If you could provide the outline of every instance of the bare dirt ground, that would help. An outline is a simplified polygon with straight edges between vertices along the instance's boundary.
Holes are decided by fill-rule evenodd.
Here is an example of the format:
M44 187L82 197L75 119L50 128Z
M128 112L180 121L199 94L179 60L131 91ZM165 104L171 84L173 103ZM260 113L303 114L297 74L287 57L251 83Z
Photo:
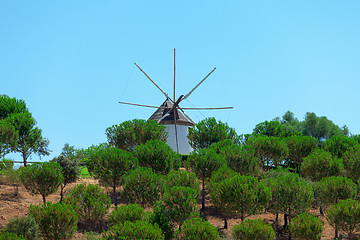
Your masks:
M19 194L15 196L13 187L5 185L0 185L0 228L5 227L9 220L17 216L23 216L28 214L28 207L32 204L42 204L42 197L38 195L33 196L28 193L24 187L19 187ZM214 227L218 228L223 239L231 239L231 231L234 225L238 224L242 221L236 218L228 219L228 229L223 229L224 221L222 216L211 203L209 195L206 195L206 207L205 214L206 218ZM248 219L262 219L273 226L277 233L277 239L282 240L288 239L287 231L283 230L283 215L279 215L279 220L277 224L275 222L275 215L270 213L261 214L252 216ZM92 231L100 233L107 229L107 219L109 214L107 214L102 222L100 222L95 226L87 226L83 223L79 223L78 227L78 231L74 237L74 239L85 239L83 234L87 231ZM321 219L325 224L323 233L321 239L328 240L333 239L334 235L334 230L326 221L325 217L321 216L318 209L312 209L310 212ZM87 183L98 184L98 181L91 178L84 178L66 187L65 191L70 191L76 184L83 183ZM58 193L47 196L47 201L56 202L60 201L60 194ZM345 239L359 239L360 235L358 231L353 238L342 238ZM110 195L111 189L105 189ZM114 204L112 204L110 212L114 209Z

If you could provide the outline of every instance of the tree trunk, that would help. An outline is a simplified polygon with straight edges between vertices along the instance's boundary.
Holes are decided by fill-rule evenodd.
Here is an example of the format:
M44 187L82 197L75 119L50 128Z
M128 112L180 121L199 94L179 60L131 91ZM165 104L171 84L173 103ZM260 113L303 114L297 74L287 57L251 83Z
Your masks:
M224 229L228 229L228 225L227 218L228 217L224 216Z
M42 195L43 201L44 206L46 203L45 195Z
M288 223L288 216L285 212L284 217L284 224L283 228L285 229L287 227Z
M278 218L279 214L277 212L275 215L275 222L278 222Z
M338 232L336 228L335 229L335 238L339 237L338 236Z
M291 212L289 209L288 221L289 219L289 225L291 225ZM290 228L288 229L289 233L289 237L288 240L291 240L292 238Z
M27 166L27 162L25 161L27 161L26 156L26 152L23 151L22 154L23 160L23 164L25 168Z
M117 205L117 199L116 190L116 186L114 183L113 189L114 197L114 201L116 207Z
M324 214L322 206L320 206L320 213L323 217L324 215Z
M202 212L205 211L205 179L203 179L202 184L202 209L201 210Z
M63 197L63 190L65 187L66 186L62 184L60 187L61 187L60 197L61 197L60 199L60 203L62 203Z

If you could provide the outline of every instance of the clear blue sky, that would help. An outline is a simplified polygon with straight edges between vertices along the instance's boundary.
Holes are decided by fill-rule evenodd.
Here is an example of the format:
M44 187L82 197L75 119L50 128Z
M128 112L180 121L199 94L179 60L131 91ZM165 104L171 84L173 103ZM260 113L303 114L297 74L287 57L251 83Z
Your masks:
M50 141L51 155L43 160L59 155L65 143L83 148L106 141L105 128L135 118L147 119L155 110L121 105L117 101L126 101L154 105L159 105L166 99L141 73L132 63L137 63L168 93L172 95L172 81L173 47L177 50L177 94L185 94L201 80L214 66L218 69L181 106L186 107L201 107L234 106L232 111L217 111L187 112L195 122L213 116L235 128L239 134L250 133L256 124L282 115L288 110L292 111L298 119L302 121L306 112L314 112L319 116L326 116L339 126L347 125L353 134L360 134L359 90L360 84L360 1L321 0L283 1L108 1L8 1L2 0L0 6L0 93L25 100L43 133ZM20 159L20 155L15 153L14 158Z

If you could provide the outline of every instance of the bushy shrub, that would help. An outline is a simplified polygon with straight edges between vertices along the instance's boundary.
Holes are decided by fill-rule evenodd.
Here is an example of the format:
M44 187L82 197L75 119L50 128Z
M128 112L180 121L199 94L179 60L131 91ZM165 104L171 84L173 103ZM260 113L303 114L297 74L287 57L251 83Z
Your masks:
M58 157L56 157L51 161L59 163L61 168L62 168L62 173L64 177L64 180L60 187L61 190L60 195L60 202L62 202L63 198L63 192L66 185L70 183L75 182L79 179L80 175L80 171L79 164L77 158L69 158L61 155Z
M304 240L320 240L322 235L322 232L324 228L324 223L316 217L308 213L304 213L297 215L292 221L290 227L290 231L292 235L295 239Z
M198 193L197 198L200 194L200 183L195 173L190 172L186 170L174 170L169 172L166 178L167 189L168 188L169 189L175 186L180 186L193 188Z
M124 179L123 191L121 193L123 200L129 203L137 203L143 207L149 207L154 205L160 198L165 189L165 183L163 177L154 173L150 168L140 167L136 169L128 172Z
M357 185L350 179L345 177L335 176L331 177L327 177L318 182L317 187L321 204L325 206L329 206L329 205L337 203L340 200L350 199L355 199L357 195Z
M113 226L119 223L124 223L125 221L129 221L134 222L137 220L141 221L143 220L147 220L148 216L148 213L141 207L137 204L130 204L128 205L122 205L119 207L116 206L112 212L109 217L109 226Z
M12 169L14 165L14 161L10 159L3 159L1 160L0 161L0 171Z
M157 224L160 228L165 236L165 239L168 240L173 239L174 235L174 223L170 221L170 218L167 213L165 205L160 201L157 201L153 208L153 214L151 214L149 218L149 222L153 224Z
M9 233L13 233L17 235L25 238L29 240L40 240L39 230L39 226L36 222L34 218L30 216L25 216L23 217L17 217L11 220L10 220L5 229L5 231Z
M17 235L13 233L1 232L0 230L0 240L26 240L26 238L20 237Z
M18 195L19 191L18 189L21 184L21 181L19 176L20 172L20 169L15 169L11 168L7 170L2 171L4 172L3 173L1 181L13 187L14 189L14 195Z
M134 222L126 221L127 222L117 224L111 228L106 232L103 235L103 239L106 240L128 240L126 239L139 240L147 239L156 240L162 240L164 239L164 235L162 234L161 230L157 225L153 225L147 222L143 221L138 221Z
M196 200L197 192L193 188L185 187L174 187L165 193L162 200L165 207L165 210L171 221L178 224L181 226L185 220L195 217L199 215L197 202Z
M173 151L171 147L164 142L160 140L149 140L145 144L139 145L134 149L134 155L139 161L140 166L151 168L157 173L166 174L172 170L178 170L181 165L181 159L180 155Z
M221 181L232 177L238 174L236 172L227 166L226 165L224 166L213 172L213 173L208 183L208 187L210 191L210 193L212 189L215 184L221 182Z
M34 217L35 221L39 224L39 227L42 237L47 240L59 240L72 239L73 236L77 229L78 218L78 214L73 210L72 206L65 204L48 202L47 204L41 205L30 205L29 212L32 217Z
M213 227L210 223L206 221L201 218L194 218L192 219L186 220L181 228L181 230L177 230L176 235L176 239L180 240L184 239L191 240L213 240L220 239L220 237L217 228Z
M64 178L62 174L62 169L58 163L52 162L45 162L41 163L35 163L21 169L20 174L20 179L22 183L28 191L32 194L38 194L42 195L44 204L46 202L46 197L50 194L55 193L59 187L63 182Z
M328 222L335 230L335 238L339 230L346 232L350 234L356 230L360 230L360 204L357 200L348 199L346 200L340 200L338 204L332 205L328 211L326 211L326 218Z
M97 185L88 184L90 185L82 184L76 186L64 200L64 202L73 206L75 211L79 214L79 219L86 221L97 221L102 219L104 215L108 212L111 204L111 198L105 194L103 190Z
M260 240L274 240L276 237L275 232L271 226L263 221L259 219L255 220L248 219L238 225L233 226L233 231L232 235L234 239L235 240L255 240L253 239Z

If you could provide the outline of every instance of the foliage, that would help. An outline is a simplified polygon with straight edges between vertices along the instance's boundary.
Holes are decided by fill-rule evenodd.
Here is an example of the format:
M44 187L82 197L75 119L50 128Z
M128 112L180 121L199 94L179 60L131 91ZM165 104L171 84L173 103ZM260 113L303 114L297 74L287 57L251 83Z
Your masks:
M50 154L48 147L50 141L42 136L42 130L35 126L36 122L29 111L24 113L15 113L10 115L5 119L3 121L10 125L14 126L16 132L18 132L18 140L16 144L15 151L21 153L23 160L24 166L28 165L27 164L27 160L31 154L35 153L40 156L45 156Z
M178 224L181 226L185 220L198 216L199 212L198 211L198 207L196 199L197 193L193 188L185 187L177 187L175 186L165 193L162 199L162 201L165 207L165 211L171 221Z
M260 160L260 164L263 166L268 166L272 165L276 167L279 164L284 160L285 160L288 155L289 151L287 145L283 139L277 137L259 136L255 136L248 139L248 145L252 147L255 151L255 156Z
M314 200L314 193L311 184L298 176L297 174L288 172L289 173L280 172L277 177L266 178L263 180L266 184L272 191L272 198L268 207L271 212L276 213L282 213L286 214L291 218L297 214L307 211L311 206L311 205Z
M235 175L234 177L224 180L214 185L211 190L210 195L214 205L227 217L236 216L236 215L240 217L242 221L248 216L258 213L262 212L267 204L271 198L271 191L263 182L259 182L257 178L250 176Z
M63 183L64 179L61 170L62 170L59 164L55 162L45 162L41 163L35 163L21 169L20 174L20 179L25 188L32 194L38 194L42 195L44 204L46 201L46 196L56 192L59 186Z
M226 140L222 140L218 142L212 143L209 148L213 149L217 154L220 154L220 151L224 148L226 147L234 144L232 140L230 139L224 139Z
M17 235L13 233L1 232L0 230L0 240L26 240L26 239Z
M106 240L128 240L126 239L141 240L145 239L154 240L162 240L164 239L164 235L162 234L161 230L157 225L153 225L147 222L143 221L138 221L134 222L126 221L127 222L117 224L111 228L106 232L103 235L103 239Z
M290 112L292 111L287 111L282 117L282 119L279 118L273 119L279 122L282 126L283 131L284 131L286 136L297 135L302 135L301 130L301 123L296 117L295 119L294 113Z
M249 219L239 224L234 226L232 235L234 239L235 240L275 240L276 238L275 232L271 226L260 219L254 220Z
M210 223L206 221L201 218L191 218L193 219L186 220L181 228L182 229L177 230L176 235L176 239L180 240L184 239L193 240L210 240L220 239L219 233L217 229L218 228L213 227Z
M197 193L196 195L196 199L200 194L200 190L199 181L195 173L190 172L186 170L174 170L169 172L166 178L167 189L168 188L169 189L175 186L180 186L193 188Z
M221 182L221 181L232 177L238 174L236 172L227 166L226 165L224 166L213 172L213 173L209 181L208 186L208 187L211 193L211 190L215 184Z
M324 228L324 224L321 220L314 216L308 213L304 213L297 215L292 221L292 222L290 226L290 231L292 235L295 239L304 240L320 240L322 235L322 232Z
M18 139L18 134L15 129L12 125L4 121L0 121L0 159L1 159L7 154L15 150Z
M140 166L151 168L157 173L166 174L172 170L178 170L181 165L181 160L180 155L173 151L171 147L164 142L159 140L149 140L144 144L138 145L134 150L134 155L139 161Z
M136 204L130 204L128 205L122 205L119 207L115 206L114 210L112 212L109 217L109 225L110 227L119 224L117 223L122 223L122 225L125 221L129 221L134 222L138 220L141 221L146 221L148 217L148 215L143 208Z
M220 154L222 154L227 162L227 164L230 168L239 173L243 175L250 175L255 176L259 175L258 158L254 157L255 152L251 147L247 146L241 146L236 144L232 144L225 147L220 150Z
M259 136L277 137L282 138L280 137L285 137L285 131L283 130L283 126L277 121L266 121L256 125L253 131L252 135L255 136Z
M4 231L9 233L13 233L19 236L23 237L28 240L40 240L39 230L39 226L36 222L33 217L29 216L24 216L22 217L17 217L13 219L11 219L4 230Z
M317 148L318 143L317 139L312 137L306 136L294 136L296 135L286 138L285 141L289 150L288 158L296 164L298 172L300 172L302 163L304 158L308 156L311 153Z
M121 193L123 200L129 203L137 203L143 207L149 207L154 205L160 198L165 189L165 183L163 177L154 173L152 169L141 167L137 168L137 169L129 171L126 175L124 179L123 190Z
M44 239L53 240L59 240L72 239L73 236L77 229L78 215L73 209L70 205L65 204L48 202L47 204L41 205L30 205L29 212L32 217L34 217L35 221L39 224L39 228L42 236Z
M20 169L16 169L10 168L10 169L3 171L3 175L1 176L0 174L1 179L0 180L4 182L4 183L9 185L13 187L15 192L14 195L18 195L18 188L21 184L21 181L19 176L20 172Z
M0 162L0 171L5 170L7 170L12 169L14 165L14 161L10 159L1 159Z
M188 169L195 173L197 176L202 182L202 210L206 209L205 208L205 181L207 181L211 177L213 172L217 170L221 167L226 165L226 161L225 160L222 156L218 154L212 149L202 149L196 152L193 152L189 155L188 160L185 164L187 169Z
M53 158L53 160L51 161L58 163L62 169L62 174L64 178L64 180L60 187L61 187L61 190L60 197L61 195L60 202L62 202L63 196L63 191L67 184L74 182L75 182L79 179L80 173L79 163L78 163L77 159L60 155L60 156Z
M111 198L105 194L103 190L97 185L88 184L90 185L80 184L75 186L68 196L64 200L64 202L73 206L75 211L79 214L79 219L86 221L92 221L94 222L102 219L104 215L108 212L111 204Z
M27 109L25 101L20 99L12 98L6 95L0 95L0 120L7 118L8 116L12 114L28 112L28 107Z
M196 150L210 147L211 144L227 139L231 139L233 143L239 143L239 137L234 129L229 127L226 123L222 123L221 121L217 121L214 117L210 118L207 118L198 122L195 126L189 129L188 137L190 145Z
M130 170L135 169L138 165L138 161L132 154L121 149L113 148L104 148L99 150L92 154L86 163L89 171L96 178L100 180L107 185L112 187L114 193L115 201L117 201L116 194L116 187L123 185L123 177L126 172ZM117 205L117 202L114 203Z
M351 198L351 199L355 199L357 195L357 185L349 179L344 177L336 176L332 176L334 177L328 177L324 178L318 182L317 186L319 193L319 197L320 201L323 205L328 206L336 203L340 200L343 200Z
M153 207L153 212L154 213L149 216L149 222L155 225L156 224L159 226L165 236L165 239L168 240L173 239L174 235L174 223L170 221L170 217L168 216L166 211L166 207L161 201L157 201L155 205Z
M357 146L359 146L359 143L354 139L350 137L348 137L344 135L337 135L339 136L334 136L327 140L322 143L322 148L326 151L330 152L333 156L335 156L339 158L342 158L343 154L347 151L352 149Z
M107 139L110 145L124 150L131 151L137 146L141 144L145 144L148 140L159 140L165 142L168 136L168 134L165 129L165 126L159 124L155 121L151 120L143 120L136 119L132 120L126 121L118 125L114 125L106 129L106 133Z
M350 178L355 182L357 182L360 177L360 148L359 146L345 152L342 156L344 166L345 170L345 175Z
M326 213L326 218L328 222L336 231L335 235L337 235L337 231L341 230L350 234L355 231L360 230L360 204L358 201L351 199L345 200L340 200L338 204L332 205L330 209Z
M344 167L341 160L333 156L328 152L320 149L316 149L315 151L311 153L308 157L304 158L302 163L301 170L304 176L314 181L319 181L325 177L335 176L339 176L343 175Z
M328 139L333 136L342 135L346 135L346 132L343 132L341 128L336 125L330 120L328 120L325 116L319 117L314 113L307 112L304 120L302 123L302 131L303 135L308 136L315 137L320 143L324 140Z

